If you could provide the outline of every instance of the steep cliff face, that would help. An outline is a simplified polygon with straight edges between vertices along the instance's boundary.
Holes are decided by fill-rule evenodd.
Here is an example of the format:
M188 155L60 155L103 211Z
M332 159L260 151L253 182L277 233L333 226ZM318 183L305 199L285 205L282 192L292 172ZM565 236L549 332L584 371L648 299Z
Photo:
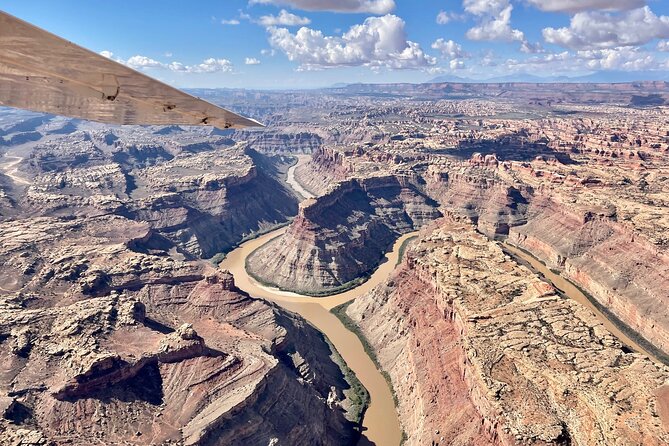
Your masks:
M301 319L263 301L254 299L238 290L231 275L200 262L185 262L161 253L148 254L143 245L150 227L117 217L109 216L85 220L32 219L0 225L2 277L22 277L17 282L3 280L0 307L0 358L6 366L1 376L0 444L11 444L25 438L72 444L191 444L234 445L303 444L340 445L353 441L355 434L339 405L348 387L324 337Z
M591 177L568 176L534 169L527 164L500 163L490 156L485 159L475 157L463 166L453 167L429 166L426 175L427 190L442 206L446 213L466 217L477 226L478 230L492 238L509 236L507 241L524 249L563 274L589 293L596 301L661 351L669 352L669 300L669 260L663 248L665 237L661 228L665 223L645 194L634 191L632 186L621 187L619 198L601 186L602 180ZM547 187L546 182L554 183L560 187ZM617 209L612 203L617 201L621 204Z
M492 154L485 157L476 156L464 165L444 166L429 166L425 175L426 191L441 204L445 212L468 217L481 232L492 238L508 234L510 228L525 223L528 204L532 196L532 189L505 176L505 169Z
M389 154L379 150L371 149L363 145L339 146L330 146L326 145L313 152L310 162L297 167L295 172L296 178L306 189L317 195L321 195L336 183L353 178L372 176L379 176L381 172L392 173L392 169L403 165L407 166L409 162L422 159L424 156L413 154L402 155L398 153ZM399 169L398 173L409 174Z
M665 352L669 351L669 261L665 251L634 230L631 226L617 221L615 207L601 208L581 208L568 205L541 195L533 201L528 214L528 224L511 229L508 241L525 249L552 267L562 271L564 275L587 291L600 303L656 347Z
M355 164L346 159L346 152L335 150L329 147L322 147L313 152L310 162L301 165L296 168L295 174L296 180L308 190L315 195L320 195L326 192L334 183L346 180L354 175Z
M34 180L20 199L21 207L32 214L51 215L72 215L113 213L149 223L159 235L168 240L187 256L208 258L229 249L246 236L286 221L297 213L297 201L294 195L278 178L274 164L281 162L264 156L243 145L229 147L212 144L184 144L178 150L158 144L117 144L112 154L107 154L89 138L85 143L69 145L65 154L50 146L37 151L31 162L38 172ZM204 145L195 151L192 146Z
M463 379L462 363L464 358L459 330L443 314L435 304L434 290L431 284L422 280L403 266L388 283L379 286L370 295L358 299L349 308L348 313L362 327L364 334L374 347L383 369L390 374L394 391L399 401L398 410L403 430L407 436L407 445L439 444L444 445L490 445L497 444L483 425L483 419L471 400L467 383Z
M189 253L201 257L208 258L235 245L245 236L286 221L291 216L297 214L297 201L294 195L276 179L254 165L248 165L243 174L233 176L225 175L216 176L214 167L208 174L192 176L180 176L182 170L177 167L160 176L160 184L151 185L153 190L148 197L129 204L131 215L141 221L147 221L161 234ZM209 162L223 164L227 161L218 154L211 156L200 168L204 173Z
M484 237L475 233L469 225L442 219L433 231L424 230L420 242L409 252L403 265L387 282L354 302L346 311L358 324L376 351L382 366L390 375L399 400L400 417L410 445L525 444L567 445L574 444L605 445L617 443L659 445L669 441L669 420L663 409L667 403L664 386L669 376L669 369L638 354L626 353L618 342L586 308L556 295L551 286L541 281L502 253L501 249Z
M302 204L298 215L285 234L263 246L249 257L247 267L252 274L264 281L287 289L311 292L318 292L339 287L373 270L399 234L408 232L439 216L435 203L424 195L404 177L383 176L345 181L338 184L326 194Z
M235 131L231 136L234 140L247 143L254 149L266 154L312 153L320 148L323 143L323 138L318 134L306 131L275 130L263 129L263 131L243 130Z

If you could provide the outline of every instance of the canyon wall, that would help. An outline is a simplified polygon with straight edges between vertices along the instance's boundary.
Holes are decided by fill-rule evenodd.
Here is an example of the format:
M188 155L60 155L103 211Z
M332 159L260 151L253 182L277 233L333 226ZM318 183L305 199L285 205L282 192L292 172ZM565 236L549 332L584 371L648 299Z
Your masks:
M293 132L286 130L263 129L262 131L246 130L236 130L231 136L234 140L247 143L254 149L266 154L273 154L310 153L319 149L323 144L323 138L319 135L313 132L297 130Z
M96 441L107 444L198 444L227 445L308 444L341 445L355 441L355 425L344 417L345 392L349 387L324 336L300 318L262 300L252 298L236 288L233 277L202 262L183 261L146 248L151 232L149 225L109 215L93 219L29 219L0 224L3 295L0 302L0 359L5 365L0 384L4 391L0 398L0 444L10 444L32 437L36 444L59 443L86 445Z
M365 145L352 143L351 145L341 146L324 146L313 152L310 162L303 164L296 169L295 175L300 184L315 195L321 195L336 183L355 177L378 176L380 172L389 172L394 168L425 157L410 155L406 156L398 153L389 154L381 151L368 151ZM412 174L413 179L418 178Z
M232 176L228 174L215 175L215 164L228 161L217 154L208 154L209 158L201 168L202 172L209 170L209 173L192 176L172 176L180 173L180 169L150 175L161 180L150 185L152 191L147 198L141 198L129 204L128 209L133 218L150 223L154 229L186 252L199 257L207 258L235 246L243 237L285 222L291 216L297 214L297 200L291 191L277 180L253 164L248 165L245 170ZM209 162L214 163L211 170L207 166ZM194 162L189 158L188 163Z
M464 217L476 225L477 229L491 238L508 238L508 242L526 250L582 288L603 307L659 350L658 356L666 357L669 346L669 261L664 248L666 242L661 218L657 217L652 202L637 192L631 196L632 185L620 190L618 198L612 190L605 190L601 180L541 172L523 163L500 163L491 156L474 158L458 166L443 167L431 166L425 175L428 193L442 205L444 213ZM546 187L546 180L556 185ZM613 204L617 199L620 203L618 207Z
M389 373L399 401L400 419L408 436L407 445L523 444L588 445L630 444L660 445L669 441L664 385L669 377L669 369L641 355L624 351L621 345L588 310L569 300L559 297L552 288L506 256L495 243L475 233L470 225L445 219L421 234L421 241L409 251L402 265L387 282L351 304L347 311L375 349L382 367Z
M334 150L328 147L322 147L314 152L310 161L297 167L295 171L295 178L302 186L315 195L320 195L326 192L332 185L349 178L354 175L356 164L347 159L347 153L344 151Z
M654 346L658 357L665 357L669 347L669 313L667 301L669 294L669 263L664 248L667 244L665 219L658 209L662 204L662 173L651 164L662 160L648 158L642 166L635 157L616 157L616 166L600 165L599 159L584 161L542 156L528 162L499 161L496 156L475 154L463 161L448 160L435 156L424 161L420 155L395 155L378 150L324 148L314 153L311 163L302 166L302 180L323 192L348 176L378 175L382 172L401 172L437 203L442 214L467 218L482 233L493 239L505 239L531 253L584 289L596 302ZM311 238L299 236L313 230L310 219L301 217L295 223L289 244L286 238L275 241L277 247L289 251L294 240L300 240L300 255L285 257L282 267L272 272L278 275L288 275L312 268L323 278L311 285L342 283L326 277L335 267L322 265L326 260L314 263L306 254L317 252ZM357 250L356 243L348 240L329 245L331 254L326 257L333 263L351 263L341 257ZM376 243L384 240L385 234L377 231L377 236L363 240L373 251L378 249ZM302 264L294 263L295 258L305 258ZM323 212L324 208L312 207L313 212Z
M149 223L159 236L175 246L186 256L208 258L232 248L245 237L283 223L297 213L297 200L291 190L281 182L276 164L282 160L267 157L243 145L231 147L212 143L184 144L175 148L160 144L140 145L115 141L110 155L93 139L89 138L82 142L70 135L78 141L63 152L49 145L36 148L29 163L36 178L19 199L19 206L27 213L43 215L71 215L112 213Z
M372 271L398 236L421 226L439 215L436 204L421 192L407 177L386 175L375 177L353 179L338 183L325 194L301 204L298 215L284 234L260 248L249 257L247 264L248 271L264 282L287 289L311 292L320 292L339 287Z
M563 275L585 290L599 303L660 350L669 353L669 259L665 251L628 225L617 221L615 207L595 209L570 206L542 195L533 200L528 212L528 223L511 229L508 241L530 252L549 266L562 271Z
M426 183L426 190L429 195L439 202L445 212L466 217L477 226L478 230L492 238L507 235L510 228L526 223L527 208L532 195L532 189L518 181L510 180L505 174L504 165L498 161L494 155L481 156L476 155L465 163L452 165L445 169L443 166L429 166L424 176Z

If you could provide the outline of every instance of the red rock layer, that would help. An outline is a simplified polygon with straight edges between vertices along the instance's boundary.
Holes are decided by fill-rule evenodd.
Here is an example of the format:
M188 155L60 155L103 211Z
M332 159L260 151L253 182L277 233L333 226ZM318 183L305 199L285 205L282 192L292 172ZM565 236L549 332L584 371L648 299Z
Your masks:
M339 183L325 194L302 204L298 215L285 234L261 247L248 258L247 267L250 272L265 282L291 290L313 292L319 292L341 286L370 272L376 267L386 251L400 234L408 232L439 216L436 203L424 195L406 177L385 175L361 179L353 179Z
M669 441L668 420L659 408L666 407L667 401L663 386L669 377L669 368L654 363L642 355L625 352L619 343L587 309L572 301L558 297L552 288L506 256L495 243L472 231L470 226L442 220L434 231L423 231L420 242L409 253L403 267L387 282L353 303L346 312L357 322L375 350L382 366L389 373L398 396L400 416L410 445L435 444L484 444L589 445L630 444L661 445Z
M435 292L432 284L424 281L404 265L386 285L378 288L373 295L353 305L349 313L360 322L367 338L377 350L383 368L390 374L394 391L399 400L398 408L408 445L494 445L501 444L495 438L495 434L488 431L483 418L472 402L471 386L465 379L463 366L465 359L460 330L450 319L444 317L443 311L435 304Z
M22 280L12 284L16 291L0 293L0 408L0 444L18 444L19 439L34 438L36 444L149 444L252 445L265 446L270 443L339 445L354 440L353 424L347 421L339 404L349 386L331 357L332 351L323 336L300 318L236 290L232 276L203 262L184 262L165 255L148 254L142 244L149 227L113 216L82 220L30 219L0 225L2 277L17 277L17 268L23 268Z
M565 276L586 290L600 303L656 347L665 352L669 352L669 257L666 252L648 241L643 235L634 232L630 226L616 222L614 210L590 210L568 206L544 196L538 196L533 199L528 212L528 224L510 229L509 241L527 250L550 266L564 271Z

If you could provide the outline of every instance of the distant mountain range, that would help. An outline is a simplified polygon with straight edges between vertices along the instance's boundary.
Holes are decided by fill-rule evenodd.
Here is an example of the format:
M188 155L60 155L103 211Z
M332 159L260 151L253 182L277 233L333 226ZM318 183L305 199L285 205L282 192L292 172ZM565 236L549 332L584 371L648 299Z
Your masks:
M587 75L574 77L560 76L542 77L525 73L521 73L485 79L473 79L450 75L445 75L434 78L428 83L509 83L513 82L532 83L619 83L639 81L669 81L669 72L665 71L631 72L619 71L602 71Z

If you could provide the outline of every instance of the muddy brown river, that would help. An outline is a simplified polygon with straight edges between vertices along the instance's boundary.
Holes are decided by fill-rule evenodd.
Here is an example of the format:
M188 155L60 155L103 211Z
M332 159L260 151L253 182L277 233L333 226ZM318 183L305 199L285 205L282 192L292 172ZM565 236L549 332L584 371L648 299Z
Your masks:
M294 165L290 167L287 173L287 177L286 181L295 191L305 199L314 198L313 194L305 189L295 178L295 171L297 167L308 162L312 157L309 155L296 155L297 161Z
M503 248L510 254L515 257L530 265L531 269L542 274L546 280L559 290L566 296L591 310L608 331L616 337L624 344L635 351L646 355L659 363L663 362L640 345L633 339L625 333L594 305L582 291L571 282L559 274L553 272L535 257L516 247L507 243L502 243Z
M409 238L416 236L417 232L406 234L397 240L385 260L366 282L355 288L329 297L310 297L261 285L247 273L245 266L246 258L256 249L286 231L284 227L244 243L227 255L220 267L228 270L234 275L236 286L253 296L271 301L290 311L299 314L326 335L350 368L369 392L371 401L363 420L363 437L360 444L374 444L378 446L397 446L401 440L401 431L398 417L391 392L386 381L364 349L358 337L346 328L337 317L330 312L332 308L350 301L368 292L374 287L387 279L394 269L398 259L402 243ZM656 358L623 332L595 307L585 295L573 284L560 275L554 273L537 259L512 245L503 244L505 250L518 259L529 265L531 269L542 274L547 281L551 283L565 295L590 309L610 332L631 348L652 358Z
M220 267L228 270L234 275L236 286L253 296L263 298L276 303L287 310L298 313L327 336L347 364L370 394L370 403L363 420L363 438L359 444L374 444L378 446L398 446L401 439L401 431L398 417L391 392L385 379L365 351L359 338L345 327L341 322L330 310L339 305L350 301L364 294L380 283L386 280L394 269L398 259L402 243L417 233L406 234L396 241L391 251L386 255L386 259L366 282L351 290L327 297L310 297L263 286L249 276L245 268L245 260L253 251L275 237L282 234L288 228L282 228L242 244L226 256Z
M416 235L417 232L406 234L397 240L385 260L366 282L355 288L329 297L310 297L261 285L248 274L245 267L246 259L254 250L287 231L285 227L244 243L227 255L220 267L228 270L234 275L236 286L253 296L271 301L290 311L299 314L327 336L349 367L369 392L371 401L363 420L363 436L359 444L383 446L398 446L401 440L401 431L398 417L391 392L385 379L365 351L361 342L355 334L348 330L330 310L339 305L349 302L371 290L375 286L386 280L394 269L400 254L400 248L404 241ZM513 256L529 265L533 271L541 273L547 281L551 283L565 295L590 309L610 332L631 348L652 358L656 358L623 332L592 304L588 298L573 284L560 275L554 273L537 259L514 246L503 243L504 249ZM308 161L308 156L300 156L296 165L291 167L287 176L287 183L305 198L313 198L312 194L305 190L294 177L295 167Z

